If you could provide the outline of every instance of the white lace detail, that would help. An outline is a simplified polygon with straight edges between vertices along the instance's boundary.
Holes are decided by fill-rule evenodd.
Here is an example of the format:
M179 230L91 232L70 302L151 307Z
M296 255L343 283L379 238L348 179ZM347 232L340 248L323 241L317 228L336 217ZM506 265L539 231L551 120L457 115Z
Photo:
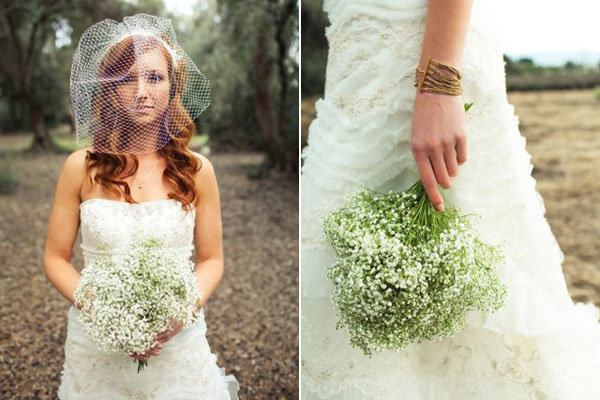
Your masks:
M80 310L71 305L69 310L67 336L65 343L65 359L58 396L61 400L80 399L150 399L197 398L226 400L237 399L238 383L233 375L225 375L224 369L217 366L217 357L211 352L205 336L207 328L202 308L195 324L183 330L165 343L160 355L151 357L146 367L138 374L136 360L120 353L103 353L87 335L79 319ZM80 204L81 235L86 267L94 257L123 250L134 232L143 231L161 236L174 248L189 256L193 248L193 235L195 219L195 209L187 213L179 201L172 199L158 200L133 204L105 199L91 199Z
M165 239L170 247L181 252L185 256L191 256L193 248L193 233L195 222L195 209L192 205L192 211L188 212L182 209L182 204L174 199L163 199L138 203L131 203L99 198L95 198L83 202L80 206L80 213L82 241L80 246L87 266L95 257L103 254L119 252L126 248L132 235L139 232L156 235ZM161 217L157 219L157 213Z
M400 93L402 81L412 78L419 55L419 43L418 36L424 32L424 19L414 20L404 24L395 24L386 19L364 14L345 15L343 19L330 27L328 37L330 47L325 90L325 97L338 107L350 118L356 118L376 107L384 107L392 96ZM362 75L366 84L357 86L348 83L357 83L355 77ZM396 72L394 75L388 73L392 68ZM384 76L388 79L377 79ZM390 63L391 59L398 62Z

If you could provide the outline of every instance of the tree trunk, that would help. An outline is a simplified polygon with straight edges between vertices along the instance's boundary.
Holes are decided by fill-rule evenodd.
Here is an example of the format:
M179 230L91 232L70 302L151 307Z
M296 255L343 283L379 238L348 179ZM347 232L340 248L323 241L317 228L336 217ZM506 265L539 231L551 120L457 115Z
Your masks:
M273 125L272 118L271 102L269 88L269 79L270 69L268 56L266 52L265 36L262 32L258 39L256 53L254 59L254 64L255 78L254 76L256 102L255 103L255 111L261 137L272 167L279 168L279 161L277 155L277 147L276 133Z
M68 108L69 110L69 119L70 131L73 136L74 138L76 134L76 123L75 118L74 111L71 105L70 104Z
M285 36L285 28L287 23L293 12L295 5L295 1L288 1L286 7L280 12L282 13L277 22L275 39L277 44L278 52L278 58L277 62L279 71L280 93L279 100L279 112L278 112L276 129L280 136L285 135L285 131L286 101L289 87L288 76L285 66L285 62L288 48ZM280 160L283 169L288 170L295 167L292 164L297 157L292 156L280 140L278 144L277 154Z
M27 93L25 97L29 107L33 130L33 139L30 147L26 152L36 152L49 151L60 152L61 150L53 141L46 127L44 120L44 112L43 105L34 98L32 94Z

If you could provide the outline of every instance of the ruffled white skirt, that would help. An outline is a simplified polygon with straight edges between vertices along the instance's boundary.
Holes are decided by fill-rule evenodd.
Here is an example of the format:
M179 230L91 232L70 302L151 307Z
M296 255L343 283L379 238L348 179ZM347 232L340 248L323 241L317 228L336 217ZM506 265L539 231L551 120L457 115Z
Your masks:
M207 328L202 309L200 316L193 325L183 330L166 342L160 354L149 359L146 367L138 373L136 360L121 353L103 353L85 332L83 326L79 320L80 310L71 305L68 316L67 336L65 344L65 358L58 395L60 400L83 399L87 400L128 399L186 400L192 399L213 400L237 400L239 385L234 375L225 375L223 368L218 368L215 355L211 353L205 334Z
M411 152L410 135L414 94L414 69L419 60L425 26L426 0L394 1L324 1L331 23L326 32L330 47L324 96L316 102L317 117L309 127L308 146L302 151L301 204L301 384L302 399L407 399L412 400L521 399L600 400L600 311L593 304L573 303L568 293L561 266L564 256L546 220L544 201L536 190L530 160L513 106L507 102L503 55L499 39L482 9L474 8L461 65L464 101L475 103L467 114L467 158L449 190L441 189L448 204L458 205L462 210L481 214L480 227L483 239L505 246L507 259L498 272L508 287L507 305L495 314L470 313L467 327L454 337L411 346L400 352L386 351L369 358L350 346L345 330L335 330L336 315L330 299L332 288L324 273L334 259L332 250L325 242L322 230L322 216L342 202L344 195L362 184L379 191L405 190L420 177Z

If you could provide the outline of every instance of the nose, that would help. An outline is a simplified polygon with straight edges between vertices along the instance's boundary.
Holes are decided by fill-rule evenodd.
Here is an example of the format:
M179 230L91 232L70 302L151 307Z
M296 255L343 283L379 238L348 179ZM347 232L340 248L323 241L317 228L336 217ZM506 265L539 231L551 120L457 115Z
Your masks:
M148 97L148 86L144 79L138 79L136 91L136 98L139 99L144 99Z

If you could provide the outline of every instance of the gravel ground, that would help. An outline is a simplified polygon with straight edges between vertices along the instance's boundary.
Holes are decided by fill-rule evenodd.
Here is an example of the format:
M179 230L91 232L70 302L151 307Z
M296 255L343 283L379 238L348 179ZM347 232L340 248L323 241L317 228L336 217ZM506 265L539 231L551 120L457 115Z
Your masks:
M218 356L218 363L240 381L240 399L292 399L298 397L298 177L284 177L274 173L262 180L250 180L246 178L245 168L260 164L261 155L254 153L222 153L209 156L216 169L221 195L225 260L225 277L205 307L208 330L207 337L212 350ZM0 196L0 399L55 399L64 360L68 303L44 276L42 263L47 221L56 180L65 155L27 155L14 160L21 182L16 194ZM73 250L73 263L79 271L83 264L79 235Z

